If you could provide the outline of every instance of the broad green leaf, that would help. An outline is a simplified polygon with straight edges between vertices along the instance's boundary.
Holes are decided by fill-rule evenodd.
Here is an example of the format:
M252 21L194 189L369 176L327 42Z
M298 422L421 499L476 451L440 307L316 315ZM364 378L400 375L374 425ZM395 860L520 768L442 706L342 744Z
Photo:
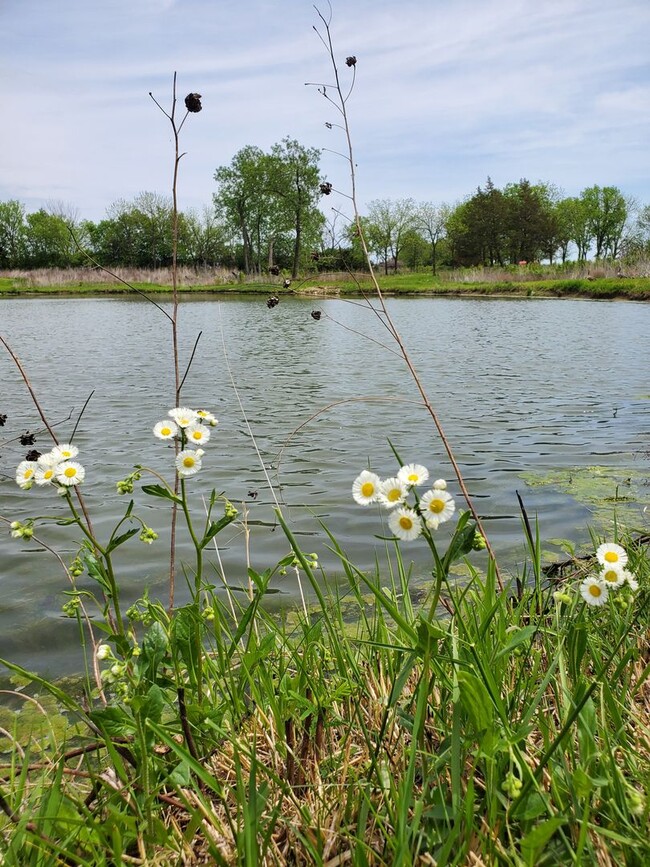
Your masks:
M167 488L161 485L154 484L152 485L146 485L142 486L142 491L148 495L151 496L167 499L179 505L182 505L182 500L176 496Z

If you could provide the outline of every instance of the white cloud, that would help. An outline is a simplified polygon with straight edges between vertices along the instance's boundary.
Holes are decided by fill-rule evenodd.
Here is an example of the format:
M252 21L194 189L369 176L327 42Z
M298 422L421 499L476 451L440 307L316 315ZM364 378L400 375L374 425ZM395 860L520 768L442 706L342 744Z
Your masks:
M352 0L334 7L332 32L341 75L347 81L346 54L357 55L357 82L349 106L362 202L385 196L451 201L469 193L490 174L499 185L523 176L555 182L573 193L590 184L616 182L638 198L650 200L650 158L644 145L650 134L647 106L650 88L646 35L650 30L650 5L644 0L544 0L401 0ZM150 89L165 108L170 104L172 71L177 70L180 99L190 90L202 92L204 111L190 118L183 132L181 200L198 207L211 201L214 170L247 143L266 148L288 134L308 145L340 150L345 145L340 134L323 125L338 118L307 81L332 81L327 55L312 29L318 22L311 4L300 0L272 3L265 0L177 0L109 0L101 4L64 0L51 4L41 0L39 14L25 16L21 4L0 7L0 27L5 35L0 68L0 97L12 131L1 143L4 169L0 199L20 198L31 208L52 198L67 198L87 217L99 220L110 203L145 189L168 190L171 160L169 124L147 96ZM324 152L322 168L339 186L345 182L345 163Z

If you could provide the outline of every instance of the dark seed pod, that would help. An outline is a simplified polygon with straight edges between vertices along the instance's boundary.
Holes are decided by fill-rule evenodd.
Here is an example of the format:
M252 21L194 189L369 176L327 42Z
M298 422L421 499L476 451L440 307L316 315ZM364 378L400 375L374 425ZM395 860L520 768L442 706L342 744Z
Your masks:
M268 308L271 309L277 305L279 304L279 298L276 296L272 296L268 298L266 303Z
M33 445L35 441L35 434L31 433L28 431L20 436L20 444L24 446Z
M280 269L278 265L273 265L269 267L269 272L270 274L275 276L279 275L280 271Z
M291 284L291 280L287 278L283 280L283 288L287 289L289 288Z
M201 94L197 93L189 93L185 98L185 106L189 112L197 113L202 110L201 99Z
M7 415L5 414L0 414L0 427L3 427L5 424L7 419Z
M317 310L313 310L312 312L311 310L311 316L314 320L319 321L321 318L321 311Z
M346 65L349 67L353 67L357 64L357 60L356 56L348 56L345 61Z
M322 182L319 187L321 194L325 195L329 195L332 191L332 184L329 182Z
M25 455L25 460L30 461L37 461L40 457L42 453L37 450L31 450Z

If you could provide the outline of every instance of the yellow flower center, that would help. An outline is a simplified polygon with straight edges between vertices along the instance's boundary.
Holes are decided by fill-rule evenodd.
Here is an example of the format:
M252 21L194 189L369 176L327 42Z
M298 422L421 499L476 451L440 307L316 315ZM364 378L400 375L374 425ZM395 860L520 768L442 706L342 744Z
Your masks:
M29 468L25 470L24 475L24 479L28 479L32 477L34 473L33 469Z
M398 501L401 497L401 492L398 488L394 488L389 491L387 495L387 499L392 502Z
M589 594L598 599L602 594L602 588L597 584L591 584L588 590Z
M169 436L171 433L171 428L167 427L163 427L161 430L161 434L164 436Z
M444 510L445 504L443 500L439 499L432 499L429 505L429 510L435 513L439 513Z
M186 456L183 460L183 466L187 468L192 468L195 464L195 460L194 458L190 456Z
M619 555L614 551L607 551L604 556L604 558L607 562L614 563L619 561Z
M373 495L374 491L374 484L371 482L364 482L361 487L361 492L364 497L369 497Z
M54 473L53 469L48 469L44 471L43 476L44 479L51 479Z
M399 525L403 530L407 531L411 530L413 526L413 522L410 518L406 516L402 516L399 520Z
M77 475L77 471L75 467L72 466L68 467L64 470L64 475L68 478L73 478Z
M199 430L195 430L192 435L193 439L197 440L201 440L202 438L202 432Z
M610 569L605 572L603 577L607 581L614 583L618 582L619 573L614 569Z
M414 483L418 481L418 474L413 473L408 476L408 481Z

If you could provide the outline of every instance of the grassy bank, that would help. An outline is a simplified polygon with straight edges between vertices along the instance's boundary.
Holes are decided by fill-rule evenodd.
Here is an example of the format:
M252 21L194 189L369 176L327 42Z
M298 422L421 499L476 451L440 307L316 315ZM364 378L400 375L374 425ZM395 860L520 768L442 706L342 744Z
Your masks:
M501 279L452 281L434 278L429 274L413 273L377 277L380 287L386 296L453 296L464 295L528 297L578 297L600 299L650 300L650 277L616 277L519 280L507 276ZM294 281L287 290L281 281L271 282L259 279L233 280L231 275L221 275L213 282L205 282L205 275L188 275L179 284L179 290L185 294L238 294L330 296L357 296L373 293L373 287L368 275L323 274L310 276ZM44 273L37 278L25 276L0 276L0 296L135 294L139 291L151 295L168 294L173 290L170 282L158 282L160 276L152 272L148 279L130 280L127 275L124 279L129 285L97 272L81 272L71 277L64 272Z
M650 701L647 654L650 565L643 544L621 538L641 590L635 595L624 587L603 606L586 605L579 582L599 568L594 556L568 561L546 576L539 569L538 550L531 548L530 573L500 593L494 569L481 576L467 559L470 580L463 588L447 580L445 568L468 548L461 521L449 549L433 571L430 593L416 600L410 591L408 570L397 545L387 545L386 560L373 576L358 572L335 543L348 584L329 591L311 556L302 552L287 529L297 570L319 592L319 605L281 621L265 614L263 603L275 570L252 575L252 596L232 613L212 596L209 617L185 607L169 618L160 605L142 602L133 618L128 647L99 653L105 703L77 703L69 690L35 681L36 693L16 692L16 711L2 714L0 847L6 864L53 865L353 865L494 865L647 864L650 857L647 829L650 794ZM203 632L207 650L200 675L191 651L191 623ZM342 618L343 605L355 608L354 618ZM439 590L443 618L434 620Z

